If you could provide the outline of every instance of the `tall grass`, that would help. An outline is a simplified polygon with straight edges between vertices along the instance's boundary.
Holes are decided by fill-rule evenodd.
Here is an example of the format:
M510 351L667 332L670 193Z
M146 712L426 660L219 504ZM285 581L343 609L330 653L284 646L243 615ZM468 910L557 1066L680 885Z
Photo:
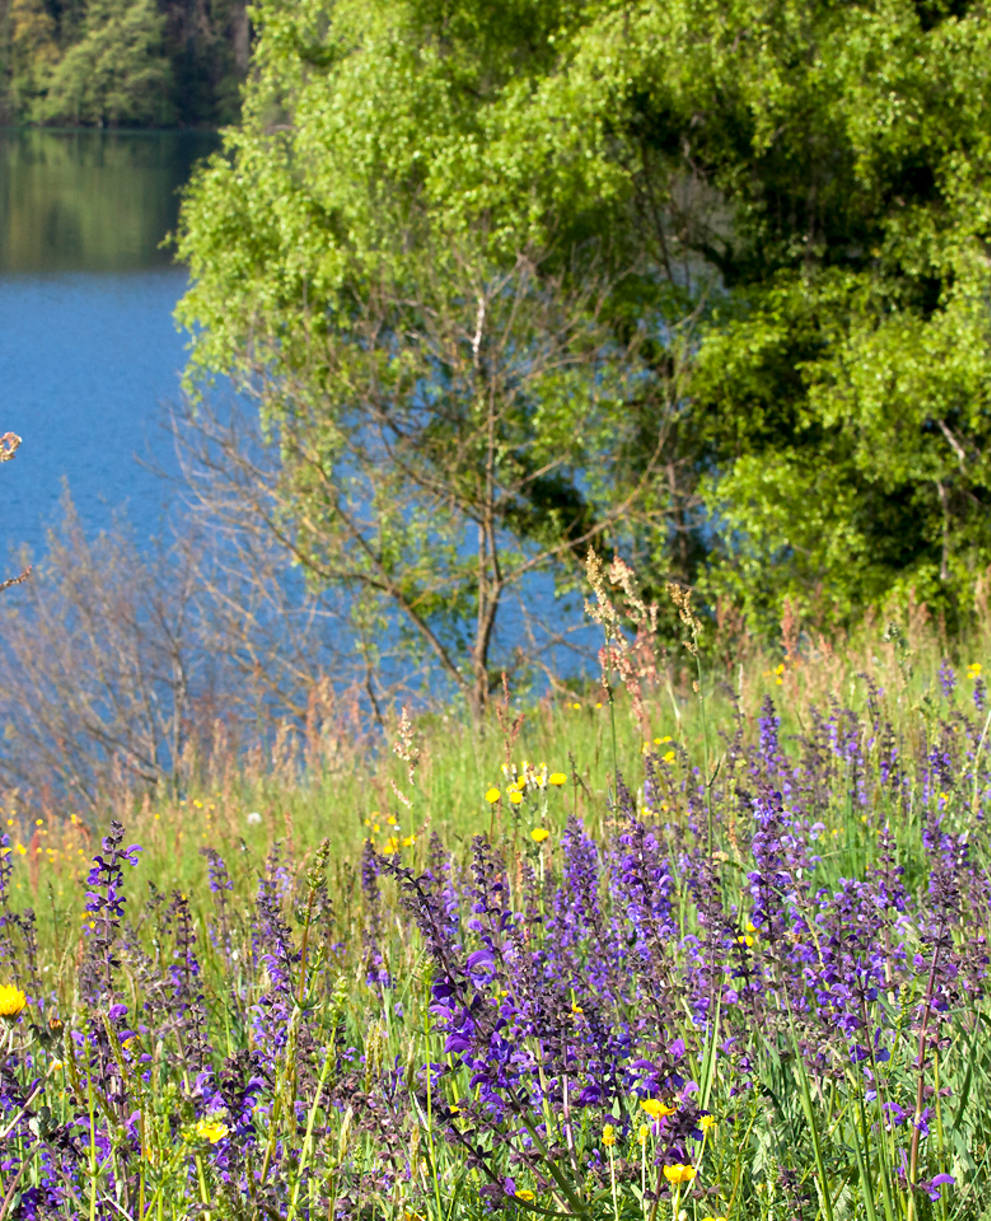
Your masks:
M982 1218L991 1144L991 1058L983 1032L991 883L985 810L991 775L981 636L951 666L939 634L917 616L899 630L872 630L842 647L785 630L780 654L739 651L733 663L621 652L630 633L609 634L601 684L556 692L526 711L507 700L470 729L453 711L395 720L389 741L374 745L326 726L261 758L198 760L188 791L166 801L109 793L107 826L38 820L10 804L0 860L0 1148L0 1217L305 1217L469 1219L496 1213L623 1219ZM623 615L622 582L604 581L601 594Z

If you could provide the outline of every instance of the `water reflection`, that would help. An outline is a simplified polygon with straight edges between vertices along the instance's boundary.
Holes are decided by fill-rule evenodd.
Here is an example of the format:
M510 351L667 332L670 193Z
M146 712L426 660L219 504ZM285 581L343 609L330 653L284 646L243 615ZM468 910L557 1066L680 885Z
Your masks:
M161 246L162 239L175 225L178 207L177 189L187 180L193 163L217 147L219 139L212 133L19 130L0 130L0 274L63 271L125 271L165 266L172 258Z

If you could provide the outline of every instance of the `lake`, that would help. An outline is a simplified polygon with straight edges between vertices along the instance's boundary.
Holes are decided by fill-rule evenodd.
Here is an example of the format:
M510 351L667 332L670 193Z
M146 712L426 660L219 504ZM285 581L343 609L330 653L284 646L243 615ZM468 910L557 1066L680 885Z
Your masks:
M169 404L178 401L180 372L185 362L184 337L176 331L171 314L187 283L186 271L174 265L162 241L176 223L180 190L196 161L217 147L217 137L199 134L0 129L0 431L13 431L24 439L16 460L0 470L0 510L7 549L27 548L36 560L44 554L47 528L57 522L64 486L70 488L83 528L92 537L123 511L139 544L160 534L178 489L168 478L178 474L170 436L163 426ZM548 626L563 623L550 578L533 573L520 593ZM523 637L520 616L507 606L498 632L504 654ZM557 673L574 672L575 661L563 652L553 654ZM568 625L581 618L579 602L563 618ZM0 576L13 571L13 560L0 556Z
M198 133L139 133L0 129L0 432L12 430L24 438L18 457L0 472L0 508L7 547L27 546L36 556L44 550L45 528L55 520L66 480L86 528L93 533L110 524L115 508L124 508L139 537L156 534L174 489L149 467L175 474L175 459L161 422L165 406L178 398L178 376L184 362L184 341L172 322L172 310L184 290L187 276L161 244L176 222L180 190L196 161L217 147L217 137Z

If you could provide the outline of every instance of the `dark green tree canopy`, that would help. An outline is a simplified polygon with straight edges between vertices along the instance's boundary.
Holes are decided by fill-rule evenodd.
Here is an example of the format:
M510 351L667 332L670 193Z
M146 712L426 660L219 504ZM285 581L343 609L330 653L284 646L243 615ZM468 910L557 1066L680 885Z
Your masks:
M479 670L486 661L478 626L529 565L550 565L563 579L571 556L593 538L634 553L657 582L675 576L739 603L756 626L771 623L787 595L827 621L846 620L913 585L921 597L955 606L976 567L991 561L988 515L988 75L991 23L982 5L778 0L553 3L548 0L269 3L255 7L259 35L243 120L190 190L178 242L194 279L178 315L193 335L190 381L222 371L256 394L286 475L280 527L315 574L361 583L408 614L416 607L434 635L468 639ZM415 485L424 499L416 514L368 513L370 484L348 485L362 465L391 505ZM377 585L353 567L356 548L380 569ZM484 534L490 538L465 565L468 526Z

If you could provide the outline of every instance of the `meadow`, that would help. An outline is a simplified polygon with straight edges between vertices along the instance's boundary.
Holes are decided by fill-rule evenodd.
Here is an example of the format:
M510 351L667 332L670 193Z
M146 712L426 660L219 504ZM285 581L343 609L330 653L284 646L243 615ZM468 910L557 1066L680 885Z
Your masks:
M565 1216L597 1221L918 1221L983 1218L991 1152L991 1045L985 1035L991 893L989 701L983 671L989 640L977 633L956 654L920 612L902 629L865 628L858 642L826 643L786 626L778 652L696 650L701 626L684 603L685 647L661 657L622 589L601 573L594 611L605 633L602 682L552 694L521 713L508 694L474 725L453 711L396 716L389 749L375 751L344 717L257 757L204 759L195 782L173 795L108 794L107 824L35 818L10 798L0 838L0 1218L339 1218L353 1221L442 1221Z

